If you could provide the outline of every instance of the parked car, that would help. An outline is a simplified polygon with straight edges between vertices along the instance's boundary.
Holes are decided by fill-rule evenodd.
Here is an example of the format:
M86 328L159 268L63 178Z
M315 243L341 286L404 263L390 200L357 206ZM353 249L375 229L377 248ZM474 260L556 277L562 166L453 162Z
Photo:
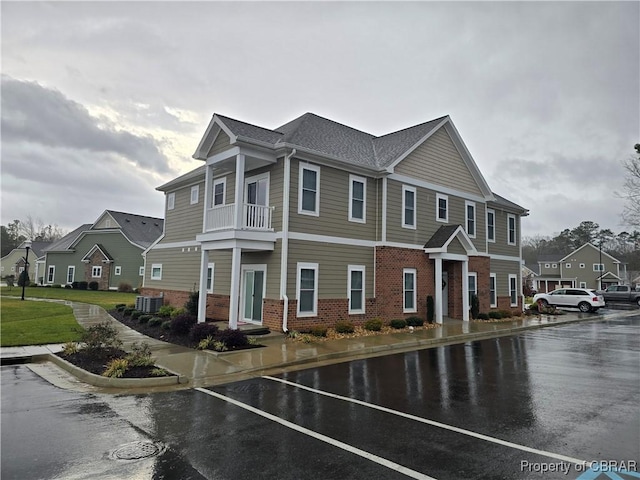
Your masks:
M582 288L561 288L548 293L542 293L536 294L533 298L533 302L543 306L554 305L552 306L577 308L582 312L595 312L600 308L605 306L605 300L603 296L594 291Z
M603 296L606 302L629 302L634 303L640 306L640 291L634 290L628 285L611 285L603 292Z

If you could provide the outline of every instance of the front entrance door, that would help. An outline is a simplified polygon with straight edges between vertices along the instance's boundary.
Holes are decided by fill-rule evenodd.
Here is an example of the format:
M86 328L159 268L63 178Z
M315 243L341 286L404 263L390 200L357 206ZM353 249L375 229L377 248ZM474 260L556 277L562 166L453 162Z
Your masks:
M242 289L241 307L243 321L259 324L262 324L262 306L265 293L266 266L262 265L248 265L242 267L243 288Z
M448 315L448 271L442 271L442 307L443 317L447 317Z

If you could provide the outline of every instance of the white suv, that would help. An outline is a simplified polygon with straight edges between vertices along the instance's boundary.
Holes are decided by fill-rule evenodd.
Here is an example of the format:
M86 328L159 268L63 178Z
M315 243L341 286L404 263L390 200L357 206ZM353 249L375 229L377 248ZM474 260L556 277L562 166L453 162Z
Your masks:
M577 308L582 312L595 312L600 308L605 306L605 301L602 295L590 290L581 288L561 288L548 293L539 293L534 296L533 302L544 306L553 305L553 306Z

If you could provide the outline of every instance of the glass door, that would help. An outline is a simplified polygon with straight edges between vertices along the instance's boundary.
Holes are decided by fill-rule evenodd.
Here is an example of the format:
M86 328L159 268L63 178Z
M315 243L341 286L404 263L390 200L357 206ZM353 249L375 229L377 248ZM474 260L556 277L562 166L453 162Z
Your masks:
M262 307L264 295L265 283L265 267L247 266L243 268L243 286L242 295L243 321L248 322L262 324Z

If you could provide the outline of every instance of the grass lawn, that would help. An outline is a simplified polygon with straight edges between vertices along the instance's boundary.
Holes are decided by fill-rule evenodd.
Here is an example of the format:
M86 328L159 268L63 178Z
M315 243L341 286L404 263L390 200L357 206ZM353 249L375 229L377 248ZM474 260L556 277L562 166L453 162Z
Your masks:
M116 304L134 304L137 294L133 293L123 293L115 291L103 291L77 290L61 288L41 287L27 287L25 291L25 297L66 300L97 305L107 310L113 309ZM21 287L2 287L0 291L1 297L12 296L21 296L22 291Z
M36 345L52 343L62 343L79 340L82 329L75 319L71 307L49 302L29 301L4 297L0 305L0 346L9 346Z

